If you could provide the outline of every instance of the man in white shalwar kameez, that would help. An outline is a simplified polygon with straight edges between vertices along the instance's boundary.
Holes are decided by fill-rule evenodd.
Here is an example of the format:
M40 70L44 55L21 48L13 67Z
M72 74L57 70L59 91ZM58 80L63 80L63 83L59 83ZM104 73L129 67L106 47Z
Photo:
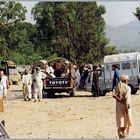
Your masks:
M7 101L7 90L9 87L8 78L6 75L5 76L3 71L0 71L1 82L4 88L4 92L3 99L6 103Z
M129 131L129 127L130 127L132 123L131 112L131 88L127 85L128 81L128 76L124 75L123 74L120 78L121 81L119 83L114 89L113 92L113 96L116 100L116 121L118 129L118 134L119 138L124 138L128 137Z
M38 68L37 66L36 71L32 76L32 79L34 83L34 88L35 92L34 97L34 102L38 101L36 100L41 101L39 100L43 98L42 97L43 83L43 79L46 78L47 75L45 73L41 72L39 66Z
M80 77L80 73L78 67L76 65L75 70L76 70L75 74L76 80L75 78L75 83L76 89L79 89L81 76Z
M28 99L30 101L32 97L31 90L32 81L32 77L28 70L25 70L24 75L22 77L23 88L23 92L24 100L26 101Z

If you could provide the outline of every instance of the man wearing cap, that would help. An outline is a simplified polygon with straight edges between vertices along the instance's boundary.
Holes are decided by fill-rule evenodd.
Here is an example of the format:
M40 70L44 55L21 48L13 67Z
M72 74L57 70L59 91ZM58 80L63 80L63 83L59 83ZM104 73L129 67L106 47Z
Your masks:
M41 71L39 67L37 67L35 72L32 76L32 79L34 83L34 88L35 92L34 97L34 102L36 102L38 98L38 100L39 102L41 98L42 100L42 96L43 84L43 79L46 78L46 74L42 72Z
M127 75L123 75L120 77L120 81L117 86L116 85L113 91L113 98L117 99L116 100L116 122L118 129L118 134L119 138L124 138L128 136L129 132L129 127L130 127L132 122L131 113L131 88L127 85L128 83L128 77Z

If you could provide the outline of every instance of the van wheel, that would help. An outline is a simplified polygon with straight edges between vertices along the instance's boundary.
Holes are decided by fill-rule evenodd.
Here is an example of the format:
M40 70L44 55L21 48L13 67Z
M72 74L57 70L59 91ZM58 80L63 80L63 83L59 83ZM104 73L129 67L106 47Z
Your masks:
M133 89L133 91L131 91L131 94L135 95L137 93L137 89Z
M136 94L137 90L138 89L135 89L132 85L128 84L129 87L130 85L131 90L131 94L134 95Z

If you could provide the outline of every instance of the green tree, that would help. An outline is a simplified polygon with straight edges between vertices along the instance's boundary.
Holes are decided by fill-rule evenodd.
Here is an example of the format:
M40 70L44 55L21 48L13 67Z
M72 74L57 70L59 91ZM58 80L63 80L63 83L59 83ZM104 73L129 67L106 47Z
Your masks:
M134 14L140 22L140 7L139 5L136 9L136 12L135 10Z
M107 55L118 54L120 51L114 46L107 46L105 49L105 55Z
M81 60L86 62L90 62L93 63L93 62L101 60L103 58L105 51L105 47L108 43L108 41L104 32L104 28L105 24L104 20L102 16L105 12L105 8L102 6L97 6L96 2L72 2L68 3L62 2L57 3L56 1L55 3L49 2L40 2L32 9L32 13L36 22L36 24L38 31L38 39L41 50L43 50L42 53L43 57L49 57L50 54L57 54L57 56L61 56L66 58L74 62Z
M18 41L17 47L12 51L11 49L10 53L11 55L10 59L15 60L15 62L19 63L20 64L31 64L33 60L34 61L40 59L42 59L41 55L38 52L35 47L33 39L34 39L34 35L36 38L36 26L31 24L32 23L28 23L24 22L22 24L21 22L17 28L17 32L18 33L14 34L18 36L17 42ZM19 56L19 60L18 58Z
M2 56L1 59L12 60L19 64L30 64L35 60L42 59L41 55L37 51L35 44L32 40L36 35L37 30L36 26L31 24L31 23L24 22L25 18L25 13L27 12L26 8L21 5L21 4L14 1L12 2L0 2L0 52Z
M17 30L18 29L16 29L19 23L25 20L25 18L26 8L24 7L19 3L17 3L13 1L14 2L0 2L0 43L2 47L1 48L1 53L3 56L3 57L7 58L9 55L10 49L15 49L17 44L18 36L17 34L16 36Z

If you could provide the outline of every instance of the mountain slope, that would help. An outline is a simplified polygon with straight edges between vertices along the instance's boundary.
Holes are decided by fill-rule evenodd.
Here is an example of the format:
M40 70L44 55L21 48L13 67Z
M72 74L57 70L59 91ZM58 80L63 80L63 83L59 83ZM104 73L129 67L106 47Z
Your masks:
M134 21L128 23L121 26L113 27L112 27L108 25L106 25L106 29L105 30L107 37L110 41L111 46L112 45L115 45L118 49L123 50L136 50L136 51L140 50L140 22L138 20L134 20Z

